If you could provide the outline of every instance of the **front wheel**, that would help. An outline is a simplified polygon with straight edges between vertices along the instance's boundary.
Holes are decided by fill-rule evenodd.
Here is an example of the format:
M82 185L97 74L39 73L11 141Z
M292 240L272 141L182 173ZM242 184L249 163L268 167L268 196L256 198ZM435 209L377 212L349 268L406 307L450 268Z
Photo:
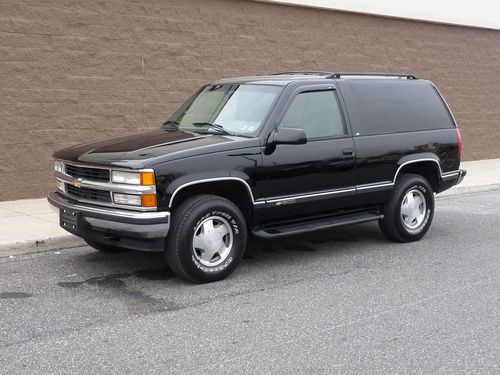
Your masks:
M383 233L390 239L400 242L409 242L416 241L423 237L429 229L432 222L434 211L434 196L432 188L429 183L424 177L414 174L403 174L397 181L394 188L393 194L390 200L384 207L384 218L379 220L379 225Z
M247 238L246 223L240 211L230 200L214 195L198 195L188 199L175 210L172 216L172 223L167 240L165 253L168 265L180 277L192 282L201 283L211 282L223 279L233 272L237 266L245 250Z

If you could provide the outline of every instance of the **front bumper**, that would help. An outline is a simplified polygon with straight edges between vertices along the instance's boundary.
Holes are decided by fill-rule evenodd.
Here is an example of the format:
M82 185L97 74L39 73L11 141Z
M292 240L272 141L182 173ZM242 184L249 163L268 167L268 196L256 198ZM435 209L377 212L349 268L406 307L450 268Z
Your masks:
M166 211L156 212L139 212L128 210L93 206L76 202L55 192L49 194L47 200L54 206L60 210L60 224L62 228L80 237L97 242L131 249L149 251L162 251L170 225L170 212Z

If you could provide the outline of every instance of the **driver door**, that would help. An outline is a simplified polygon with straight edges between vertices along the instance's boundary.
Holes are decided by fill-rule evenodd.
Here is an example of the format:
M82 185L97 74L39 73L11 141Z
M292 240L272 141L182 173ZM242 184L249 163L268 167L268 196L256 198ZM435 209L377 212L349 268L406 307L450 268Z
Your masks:
M263 163L264 177L258 185L259 196L266 198L266 219L282 219L333 211L351 205L355 195L354 170L355 166L354 145L352 137L344 117L341 101L335 88L331 84L308 86L298 89L291 95L278 118L278 128L290 128L303 129L307 138L306 144L278 144L263 154Z

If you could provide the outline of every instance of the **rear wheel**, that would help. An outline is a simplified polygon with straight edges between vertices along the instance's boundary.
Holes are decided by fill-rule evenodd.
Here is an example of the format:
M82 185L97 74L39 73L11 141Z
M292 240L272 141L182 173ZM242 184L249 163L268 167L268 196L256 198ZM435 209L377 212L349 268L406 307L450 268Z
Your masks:
M223 279L233 272L237 266L245 250L247 238L246 224L243 216L237 206L227 199L214 195L198 195L188 199L176 209L172 215L172 223L168 237L165 253L168 264L177 275L191 282L204 283Z
M434 211L434 196L432 188L429 183L424 177L414 174L403 174L396 182L391 200L384 207L384 218L379 220L379 224L382 231L387 237L393 240L401 242L409 242L416 241L423 237L429 229L432 222Z
M84 239L87 244L93 248L101 252L106 253L120 253L128 251L128 249L123 248L106 244L101 243L93 241L88 239Z

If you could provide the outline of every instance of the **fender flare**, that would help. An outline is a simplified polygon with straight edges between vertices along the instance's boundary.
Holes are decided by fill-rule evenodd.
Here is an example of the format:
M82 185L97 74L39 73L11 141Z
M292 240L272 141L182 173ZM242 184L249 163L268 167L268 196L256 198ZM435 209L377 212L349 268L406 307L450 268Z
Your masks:
M396 171L393 179L393 183L395 183L397 179L398 175L403 167L407 165L422 162L434 162L437 166L439 175L437 176L442 178L442 171L440 163L438 158L435 154L429 153L418 154L408 155L400 159L397 164L398 167Z
M187 187L199 184L214 182L227 181L236 181L242 184L246 189L250 200L252 204L256 204L252 191L248 183L243 179L239 177L229 176L222 176L218 177L197 179L183 183L176 187L174 191L172 192L170 196L168 208L171 208L174 201L176 195L183 189Z

